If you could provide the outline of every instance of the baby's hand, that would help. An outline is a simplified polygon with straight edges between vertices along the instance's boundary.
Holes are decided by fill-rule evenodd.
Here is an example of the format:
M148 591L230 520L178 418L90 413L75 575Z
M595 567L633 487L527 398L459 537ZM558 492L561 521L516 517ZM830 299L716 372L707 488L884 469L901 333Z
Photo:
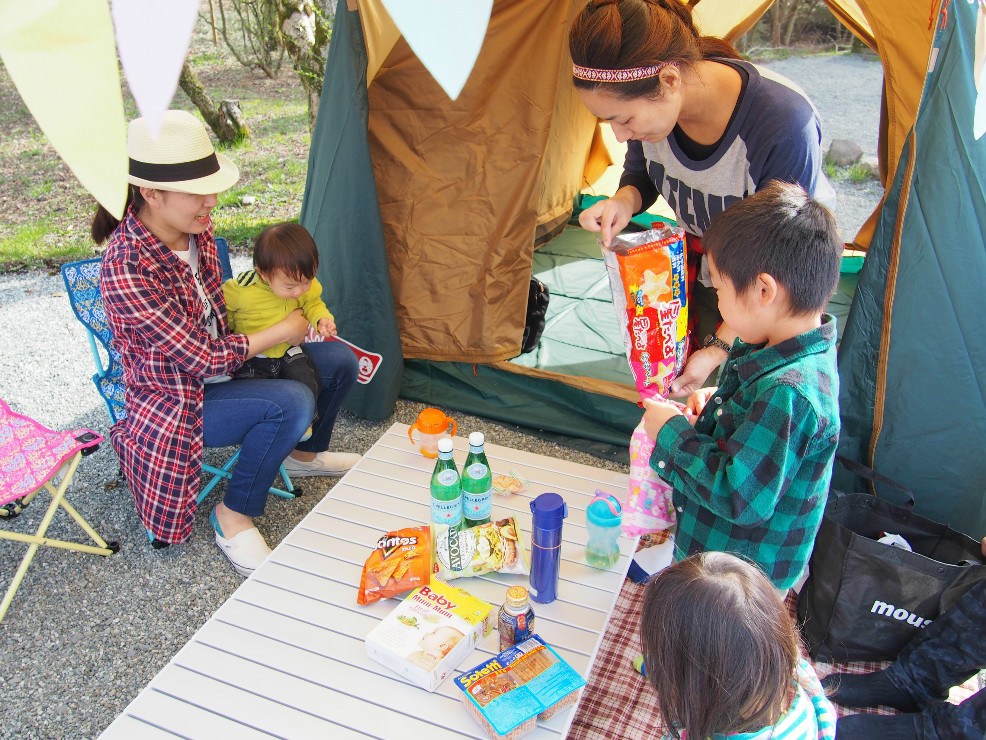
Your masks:
M324 317L318 321L317 330L320 336L327 337L335 336L337 333L337 328L334 320L328 317Z
M660 398L644 399L644 405L645 411L643 417L643 421L646 434L655 441L660 430L668 420L683 413L674 405Z

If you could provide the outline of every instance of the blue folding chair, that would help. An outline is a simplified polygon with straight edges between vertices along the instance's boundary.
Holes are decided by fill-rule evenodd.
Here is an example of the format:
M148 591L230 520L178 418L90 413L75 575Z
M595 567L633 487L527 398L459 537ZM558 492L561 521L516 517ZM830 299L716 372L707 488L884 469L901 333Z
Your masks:
M124 389L120 354L112 347L112 334L107 323L102 303L99 283L100 267L100 257L63 264L61 271L71 306L77 318L85 327L96 369L92 379L100 396L104 400L112 423L125 418ZM221 480L231 478L233 468L241 452L238 448L221 468L203 463L202 470L210 474L210 478L197 497L198 504L210 493ZM291 499L301 495L303 491L293 485L282 465L280 471L286 490L270 487L270 493L284 498ZM224 280L231 276L226 239L216 238L222 264ZM148 533L152 545L157 548L166 546ZM100 352L99 345L103 347L106 357Z

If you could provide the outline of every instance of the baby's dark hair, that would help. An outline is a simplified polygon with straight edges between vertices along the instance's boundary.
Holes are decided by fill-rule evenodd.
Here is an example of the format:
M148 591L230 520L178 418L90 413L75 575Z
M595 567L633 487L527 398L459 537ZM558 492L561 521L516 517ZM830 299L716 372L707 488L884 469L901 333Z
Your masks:
M706 254L711 256L718 274L728 279L739 296L752 286L761 273L769 274L784 287L788 295L791 315L799 316L823 311L838 284L843 245L834 217L828 209L810 197L800 185L773 181L764 188L731 206L714 218L701 239Z
M684 730L689 738L709 738L713 736L758 731L775 724L788 708L799 657L799 641L795 626L771 581L755 566L728 553L706 552L692 556L665 569L649 581L645 591L640 630L647 679L656 691L659 710L666 733L678 740Z
M301 225L291 222L283 222L265 228L256 238L253 259L254 268L267 275L279 272L290 278L301 281L310 280L315 277L319 263L318 249L310 233Z

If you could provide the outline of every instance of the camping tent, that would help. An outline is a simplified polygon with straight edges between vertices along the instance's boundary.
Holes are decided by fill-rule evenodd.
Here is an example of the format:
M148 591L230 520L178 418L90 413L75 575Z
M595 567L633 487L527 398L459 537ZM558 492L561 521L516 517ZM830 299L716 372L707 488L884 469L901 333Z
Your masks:
M315 235L323 257L320 277L349 339L385 355L384 369L348 401L350 411L377 419L391 413L397 393L526 425L624 443L638 413L631 386L598 376L593 346L555 369L514 359L519 351L536 246L564 230L578 192L608 162L595 122L579 104L570 82L566 27L584 0L496 0L480 55L461 94L453 101L439 88L395 29L379 0L358 0L358 9L337 11L301 220ZM981 3L958 0L930 12L926 0L827 0L834 14L882 57L885 76L880 155L890 188L884 204L855 239L860 246L872 245L849 320L840 360L843 375L844 451L895 475L918 492L918 509L978 536L986 534L986 490L983 322L983 182L975 175L986 141L973 138L971 125L952 121L976 100L975 34L985 18ZM703 0L693 5L702 31L734 40L770 6L770 0ZM579 272L565 275L561 304L566 317L606 310L585 307L598 286ZM578 266L590 250L576 238L559 249L570 230L537 252L550 270ZM963 402L931 405L944 396L932 379L942 377L940 345L948 344L947 388ZM932 158L946 151L927 146L943 126L949 135L948 167L934 166ZM607 338L591 327L571 330L591 345ZM947 475L923 460L949 461Z

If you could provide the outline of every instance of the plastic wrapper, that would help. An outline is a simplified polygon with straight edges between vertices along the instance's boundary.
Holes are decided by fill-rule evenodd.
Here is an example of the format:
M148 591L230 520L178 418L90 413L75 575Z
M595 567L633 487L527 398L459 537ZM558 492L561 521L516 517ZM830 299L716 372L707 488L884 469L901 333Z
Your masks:
M423 526L389 532L378 540L375 548L365 562L357 597L358 604L368 604L397 595L430 583L433 556L431 527Z
M686 268L684 232L680 227L668 227L619 235L612 241L612 250L603 249L615 307L621 327L624 346L641 400L657 396L667 397L673 380L684 366L687 352L687 329Z
M676 521L672 498L672 487L660 478L650 465L649 461L656 443L647 435L641 422L632 434L630 445L630 474L626 504L623 508L622 523L623 533L630 538L665 530L673 526Z
M521 530L513 516L467 529L455 530L443 525L433 524L435 553L433 573L446 581L458 578L480 575L493 572L525 575L529 573L527 550Z
M469 670L456 677L453 682L461 691L460 700L492 740L514 740L534 730L538 720L547 720L561 710L576 703L585 681L581 676L537 636L533 635L528 639Z

